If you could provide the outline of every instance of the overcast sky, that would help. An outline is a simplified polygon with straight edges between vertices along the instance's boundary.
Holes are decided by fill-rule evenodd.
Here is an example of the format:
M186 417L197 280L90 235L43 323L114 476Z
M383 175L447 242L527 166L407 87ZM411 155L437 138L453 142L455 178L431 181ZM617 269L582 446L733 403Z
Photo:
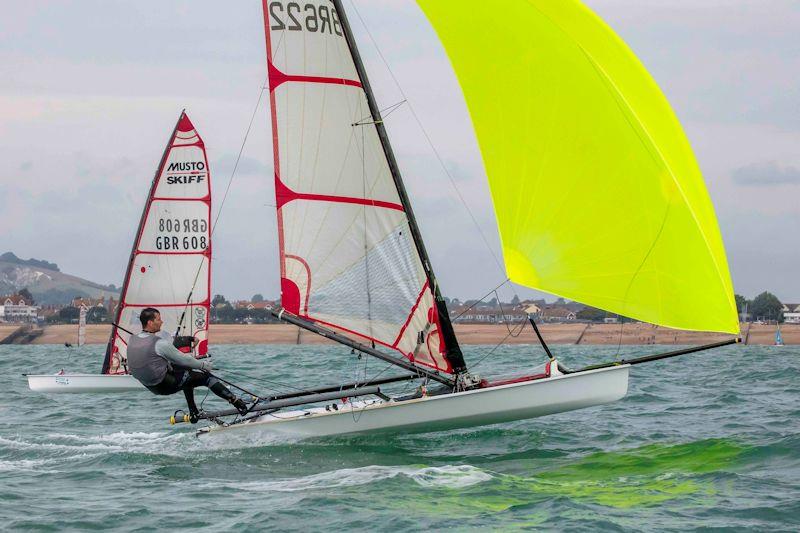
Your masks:
M65 272L99 282L120 284L149 183L178 114L184 106L207 144L218 209L265 76L263 23L259 1L141 1L19 2L3 0L0 27L0 251L57 262ZM673 105L694 148L718 214L736 291L749 297L768 289L786 301L800 300L800 0L586 0L621 35L647 67ZM462 298L479 297L506 278L498 263L498 239L482 165L462 96L440 43L412 0L345 0L353 24L381 107L409 98L386 122L436 271L446 295ZM214 237L213 292L240 299L259 292L270 298L279 295L268 108L262 102ZM460 201L413 118L409 104L415 110L442 157L472 216ZM394 83L360 21L361 16L401 86ZM474 217L490 246L480 238Z

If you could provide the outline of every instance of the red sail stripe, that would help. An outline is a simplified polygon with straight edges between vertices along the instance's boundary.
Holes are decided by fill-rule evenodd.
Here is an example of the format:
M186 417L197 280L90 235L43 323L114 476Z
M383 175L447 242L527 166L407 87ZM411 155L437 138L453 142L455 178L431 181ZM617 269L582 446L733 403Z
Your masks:
M424 284L416 299L415 303L412 307L408 316L397 337L393 343L391 347L396 347L399 343L402 338L420 303L423 296L429 285L427 278Z
M281 209L276 209L278 242L279 254L280 258L279 263L281 279L286 277L284 233L283 226L283 215ZM273 145L273 160L275 176L275 185L277 189L280 179L279 138L277 124L277 120L272 119L271 126ZM268 71L273 59L271 43L270 26L268 15L268 0L262 0L262 7L264 27L266 39L266 47ZM271 114L273 118L277 116L274 88L270 78L270 92L269 90Z
M285 258L290 259L294 259L301 263L305 269L307 274L306 287L306 292L303 310L304 313L308 314L308 303L310 298L311 276L311 272L310 267L306 260L299 256L291 254L285 254Z
M291 82L298 82L343 85L361 88L362 84L358 81L344 78L326 77L320 76L292 75L286 74L277 69L272 62L271 57L268 57L268 65L270 88L270 92L274 92L276 88L284 83Z
M299 193L292 190L281 181L277 173L275 177L276 187L276 196L277 208L280 209L287 203L294 200L325 201L335 203L341 203L363 205L391 209L400 211L404 211L402 205L392 202L374 199L342 196L305 193Z

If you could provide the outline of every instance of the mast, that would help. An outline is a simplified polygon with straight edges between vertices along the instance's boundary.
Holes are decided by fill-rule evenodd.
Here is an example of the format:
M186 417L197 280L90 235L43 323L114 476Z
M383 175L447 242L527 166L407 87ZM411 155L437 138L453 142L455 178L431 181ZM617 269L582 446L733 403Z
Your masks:
M451 322L448 311L437 282L402 179L383 121L369 82L366 71L358 50L341 0L332 0L340 19L344 36L349 48L367 100L373 122L379 137L390 171L404 210L406 214L415 246L419 255L432 292L436 303L436 308L446 348L446 357L452 366L456 375L468 371Z
M128 288L139 240L141 236L146 221L148 206L155 192L160 174L171 148L172 141L175 137L181 120L185 114L185 108L181 113L166 144L162 157L153 177L148 195L143 208L135 239L134 239L122 287L108 344L101 371L102 374L106 374L109 369L112 353L113 345L117 332L117 326L120 322L123 310L123 305Z

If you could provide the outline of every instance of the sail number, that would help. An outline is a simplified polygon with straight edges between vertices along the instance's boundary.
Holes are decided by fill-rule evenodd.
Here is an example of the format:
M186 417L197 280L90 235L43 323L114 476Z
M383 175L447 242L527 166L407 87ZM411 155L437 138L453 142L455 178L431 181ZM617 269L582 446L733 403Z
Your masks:
M155 246L157 250L172 251L199 250L205 250L208 246L208 239L205 235L199 236L195 235L177 236L160 235L155 238ZM158 231L164 233L205 233L208 229L208 221L200 218L188 218L182 219L158 218Z
M207 247L207 238L204 236L199 237L195 236L186 236L181 238L176 236L158 236L155 240L157 250L170 251L199 250L205 250Z
M158 223L159 232L168 232L203 233L207 231L208 227L208 222L204 219L191 218L181 219L169 219L159 218Z
M272 21L270 29L275 30L303 31L334 34L339 36L343 35L337 12L333 7L324 6L318 6L308 3L302 5L296 2L290 2L285 5L279 1L274 1L269 4L269 11Z

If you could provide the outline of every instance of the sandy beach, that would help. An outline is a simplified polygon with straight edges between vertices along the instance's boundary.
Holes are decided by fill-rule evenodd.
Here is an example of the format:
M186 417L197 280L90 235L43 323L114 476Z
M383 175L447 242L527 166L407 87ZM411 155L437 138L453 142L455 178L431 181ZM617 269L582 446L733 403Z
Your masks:
M540 329L547 342L554 344L580 344L599 345L618 344L632 345L655 344L697 345L725 340L731 336L723 334L681 331L639 323L625 324L542 324ZM236 325L219 324L211 326L209 337L213 344L317 344L331 342L324 338L293 326L280 324L258 325ZM509 329L503 324L481 325L460 324L455 327L459 341L463 344L474 344L489 345L504 342L508 344L532 344L537 342L535 335L528 324L518 336L509 336ZM32 344L50 344L77 343L77 325L55 325L44 327L43 333ZM774 343L775 325L743 324L741 337L749 344L770 345ZM88 325L86 329L86 342L90 344L103 344L107 342L110 331L110 325ZM786 344L800 344L800 324L786 324L781 326L782 335ZM0 339L4 338L17 328L12 325L0 325Z

